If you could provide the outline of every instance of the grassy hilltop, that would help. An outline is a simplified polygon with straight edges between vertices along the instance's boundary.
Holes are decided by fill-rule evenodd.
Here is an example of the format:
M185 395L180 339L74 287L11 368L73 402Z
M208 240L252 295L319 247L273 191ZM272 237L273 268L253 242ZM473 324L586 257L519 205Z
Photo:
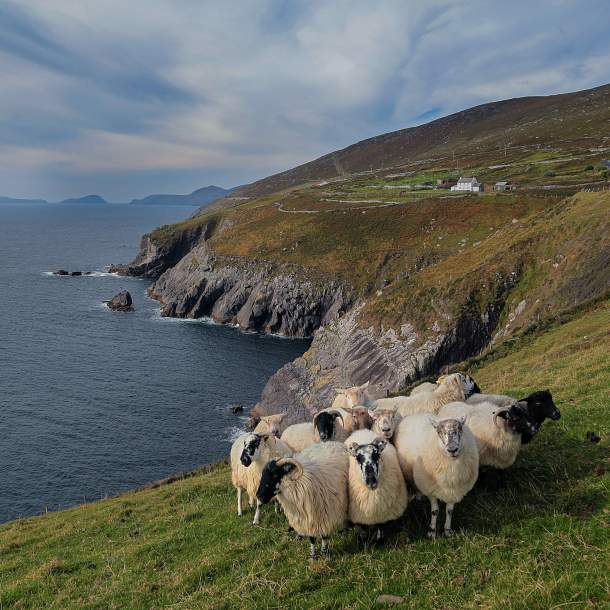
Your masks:
M561 421L545 423L538 437L522 451L516 464L507 472L507 487L495 491L477 486L456 509L454 523L459 532L455 539L426 540L428 503L413 502L402 520L392 529L385 547L360 550L353 530L332 538L332 557L309 566L307 543L294 541L286 532L285 519L265 509L261 526L252 527L246 517L237 518L228 466L220 465L210 471L154 489L139 491L101 502L0 526L0 608L173 608L373 608L378 595L388 593L404 597L398 608L511 608L607 608L610 603L610 473L610 420L608 413L610 362L610 300L603 299L527 334L470 364L470 371L486 391L507 391L516 397L539 388L550 388L562 413ZM587 431L596 431L603 439L598 445L584 439Z

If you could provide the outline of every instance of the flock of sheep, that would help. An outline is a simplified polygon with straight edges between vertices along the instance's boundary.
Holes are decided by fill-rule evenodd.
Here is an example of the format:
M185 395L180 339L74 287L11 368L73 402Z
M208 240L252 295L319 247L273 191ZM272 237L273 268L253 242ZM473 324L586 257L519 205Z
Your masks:
M332 406L317 413L312 421L283 427L285 413L262 417L252 433L244 433L234 441L231 451L232 482L237 491L237 513L242 516L242 491L246 490L250 507L256 505L253 523L259 524L261 506L275 499L281 506L290 526L299 537L309 537L312 559L317 558L316 539L321 538L321 554L328 555L328 537L351 523L365 528L375 525L377 541L383 539L383 525L398 518L405 512L408 501L417 495L426 496L432 506L428 537L436 538L439 501L446 504L444 535L452 535L451 521L454 507L475 485L481 465L504 470L514 463L521 446L531 441L546 418L559 419L560 413L547 390L536 392L521 400L502 395L482 394L475 381L465 373L454 373L440 378L436 384L425 383L415 388L410 395L375 400L365 407L367 384L338 391Z

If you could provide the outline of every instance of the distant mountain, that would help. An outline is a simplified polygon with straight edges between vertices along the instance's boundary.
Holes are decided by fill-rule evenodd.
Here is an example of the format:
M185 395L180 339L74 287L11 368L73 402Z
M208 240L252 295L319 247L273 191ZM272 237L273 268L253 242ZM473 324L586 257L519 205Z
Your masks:
M17 198L2 196L0 196L0 204L7 203L27 203L29 204L34 203L39 204L48 203L45 199L37 199Z
M104 204L108 203L106 200L98 195L88 195L78 198L69 198L59 202L63 204L65 203L70 204Z
M129 203L133 204L156 205L176 205L203 206L208 204L215 200L223 197L229 194L233 189L225 189L214 185L210 185L196 190L189 194L184 195L170 194L153 194L141 199L134 199Z

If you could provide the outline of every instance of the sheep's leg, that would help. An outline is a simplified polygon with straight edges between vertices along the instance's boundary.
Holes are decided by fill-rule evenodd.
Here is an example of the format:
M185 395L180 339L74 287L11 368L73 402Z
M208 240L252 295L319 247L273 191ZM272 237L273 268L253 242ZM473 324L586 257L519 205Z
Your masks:
M323 537L322 536L321 549L321 554L325 557L329 557L330 555L329 547L328 546L328 542L327 538Z
M248 498L248 504L251 509L254 505L254 499L253 497L249 495Z
M258 525L260 522L260 511L261 503L257 498L256 503L256 508L253 520L253 525Z
M428 496L429 501L431 506L431 518L429 530L427 536L432 539L436 539L436 526L437 518L439 510L438 500L432 496Z
M451 528L452 515L454 507L454 503L446 503L446 515L444 528L444 532L445 536L451 536L455 533Z
M242 489L241 487L237 487L237 510L238 516L242 516L243 515L242 506Z
M384 540L384 530L383 525L378 525L376 535L376 541L378 544L382 544Z
M315 543L316 541L315 537L311 536L309 537L310 547L310 560L316 560L318 557L316 550L316 547Z

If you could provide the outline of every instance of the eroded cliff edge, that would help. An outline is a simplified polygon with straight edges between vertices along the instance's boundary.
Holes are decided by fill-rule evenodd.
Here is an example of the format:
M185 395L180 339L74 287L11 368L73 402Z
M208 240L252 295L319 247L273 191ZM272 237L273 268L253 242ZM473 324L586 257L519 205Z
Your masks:
M163 315L194 318L208 315L219 322L237 324L240 328L297 337L314 336L310 349L301 357L283 367L270 378L254 411L259 414L288 410L291 421L303 420L332 401L334 388L370 381L372 397L398 390L404 384L466 358L532 324L606 293L610 288L610 250L607 195L581 194L499 229L478 245L456 248L454 254L422 265L421 259L391 281L363 290L332 274L301 265L250 257L221 255L215 250L220 240L230 240L230 220L214 218L200 220L168 235L157 232L143 238L141 252L132 264L112 268L121 273L157 278L149 293L161 302Z

